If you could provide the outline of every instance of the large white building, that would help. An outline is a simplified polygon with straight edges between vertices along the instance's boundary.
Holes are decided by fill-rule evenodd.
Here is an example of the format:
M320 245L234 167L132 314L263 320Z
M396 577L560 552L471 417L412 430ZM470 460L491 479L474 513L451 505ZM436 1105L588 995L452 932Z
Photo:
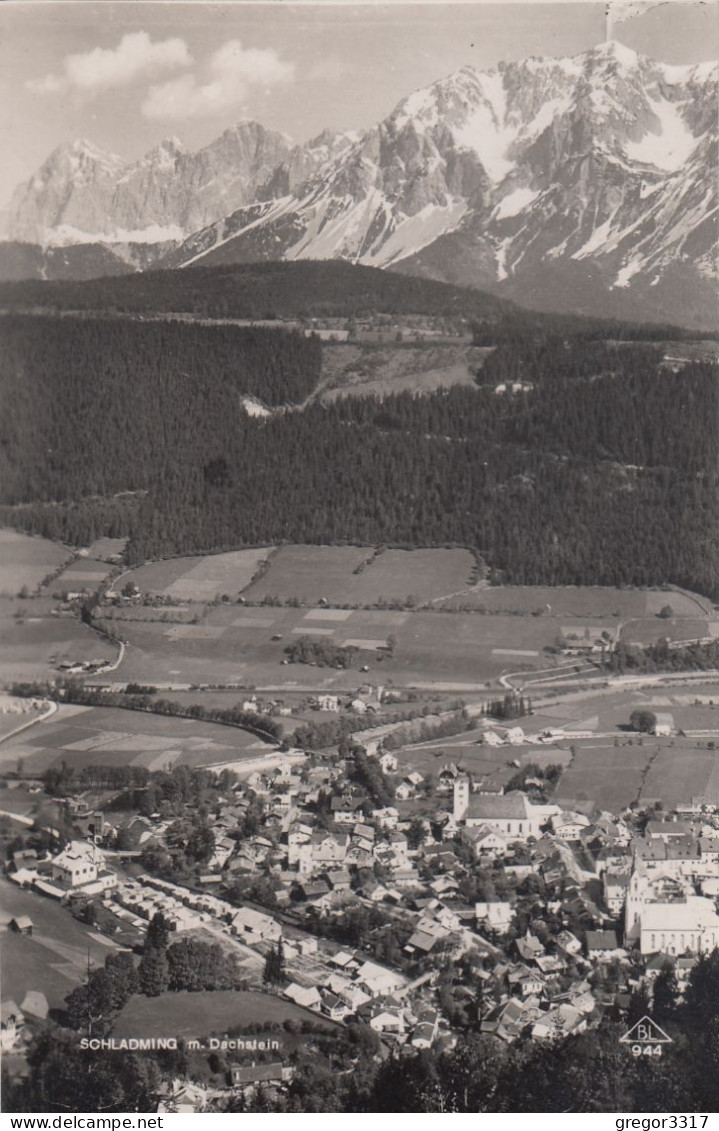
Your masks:
M456 780L454 788L454 819L464 822L467 827L488 826L510 839L524 840L531 836L539 838L543 825L552 817L562 812L557 805L533 805L522 792L514 791L504 795L494 796L472 792L468 778L464 775Z
M103 887L111 887L116 885L116 875L105 870L105 860L103 854L95 845L85 841L71 841L52 861L52 878L54 882L68 889L82 889L99 885Z
M688 895L684 902L660 903L648 904L641 913L640 948L642 954L662 953L670 955L697 954L708 953L719 945L719 917L713 900L702 896Z
M694 894L694 886L688 878L652 870L641 857L635 858L635 866L628 884L625 909L625 939L627 943L638 943L642 954L662 953L670 955L697 954L709 952L719 944L719 918L714 900Z

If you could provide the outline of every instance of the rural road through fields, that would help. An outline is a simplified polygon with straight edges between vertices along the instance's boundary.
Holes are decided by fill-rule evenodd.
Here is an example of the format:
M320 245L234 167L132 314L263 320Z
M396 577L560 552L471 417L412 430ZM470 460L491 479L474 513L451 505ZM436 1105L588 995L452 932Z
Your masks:
M32 827L34 823L34 819L20 814L0 809L0 817L8 818L17 822L27 827Z
M0 744L16 736L20 733L34 725L43 721L53 715L58 710L58 704L53 701L49 701L44 712L25 722L4 736L0 737Z
M525 686L535 683L539 683L563 678L572 671L579 677L580 673L576 671L581 661L574 660L570 663L561 664L554 667L526 671L503 673L498 679L499 683L508 690L513 691L521 690ZM586 671L587 675L597 670L591 665ZM513 684L510 680L517 680L517 685ZM586 679L586 675L582 678Z

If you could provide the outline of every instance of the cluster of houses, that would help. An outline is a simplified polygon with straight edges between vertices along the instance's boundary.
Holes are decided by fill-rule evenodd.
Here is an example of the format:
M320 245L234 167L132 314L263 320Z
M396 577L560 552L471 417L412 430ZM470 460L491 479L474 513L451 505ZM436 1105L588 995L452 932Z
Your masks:
M103 903L107 911L140 930L160 910L176 932L210 930L231 945L255 951L259 960L282 942L286 976L278 991L294 1003L336 1023L359 1018L387 1042L415 1049L451 1045L459 1035L456 1021L442 1003L443 970L473 969L461 998L483 1033L509 1043L523 1033L544 1042L597 1025L607 1011L625 1008L628 993L644 979L649 986L666 961L674 964L681 987L697 957L719 945L719 808L705 804L669 814L574 812L536 800L539 794L476 781L452 763L436 773L431 803L405 805L423 789L424 776L409 769L402 778L396 755L383 749L380 737L366 752L395 784L395 804L376 806L351 774L351 758L329 757L319 764L287 762L229 788L213 814L214 852L190 885L125 870L127 856L136 864L147 844L162 846L169 822L158 817L133 817L124 824L125 853L115 850L119 827L96 810L75 803L69 808L79 837L45 860L19 850L11 879L60 899L76 892ZM383 923L400 927L401 946L392 959L376 959L369 937L353 949L333 941L332 925L354 907L381 910ZM269 881L273 895L265 907L228 897L237 880L254 877ZM253 833L238 835L250 807L260 815ZM480 896L468 897L477 876L485 883Z

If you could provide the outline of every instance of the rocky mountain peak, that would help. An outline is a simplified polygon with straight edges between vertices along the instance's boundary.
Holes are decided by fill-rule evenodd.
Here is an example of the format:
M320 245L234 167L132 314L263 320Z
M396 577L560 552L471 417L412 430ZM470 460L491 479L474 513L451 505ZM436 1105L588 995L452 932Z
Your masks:
M10 232L16 239L43 239L50 230L78 243L90 233L185 242L161 262L168 266L266 258L342 258L497 290L521 301L627 315L632 303L640 316L677 320L676 301L689 308L690 320L715 307L716 184L717 65L704 63L681 66L659 63L613 40L569 58L531 57L482 69L470 64L404 97L383 121L349 135L327 129L302 145L249 119L236 122L205 147L189 154L175 138L166 139L133 166L83 141L58 149L11 205Z

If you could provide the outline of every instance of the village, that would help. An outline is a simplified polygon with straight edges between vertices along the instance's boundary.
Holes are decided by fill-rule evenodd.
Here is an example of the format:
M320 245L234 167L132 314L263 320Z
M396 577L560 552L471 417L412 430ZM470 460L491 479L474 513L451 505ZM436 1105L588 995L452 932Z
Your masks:
M511 753L523 730L483 723L491 745L506 746L506 773L489 781L463 769L460 756L442 763L432 779L402 763L374 732L359 732L344 756L289 750L279 764L253 771L242 782L230 773L215 784L211 811L199 814L186 802L144 813L108 803L99 808L92 790L75 790L57 802L63 834L51 830L45 850L28 847L29 828L9 845L6 877L16 888L79 914L122 953L141 953L150 924L160 915L174 938L215 942L236 965L239 986L338 1026L365 1026L377 1035L379 1055L449 1049L470 1029L507 1046L521 1037L545 1043L600 1026L604 1018L626 1018L633 994L651 999L652 982L671 967L680 994L698 957L719 946L719 808L708 798L694 798L670 810L632 806L614 814L588 805L578 812L551 801L552 766L521 768ZM45 995L32 989L16 1002L7 983L2 1008L2 1050L19 1055L36 1026L48 1023ZM232 1064L230 1087L249 1097L260 1087L286 1088L294 1069L272 1053ZM213 1090L189 1078L177 1082L161 1110L205 1110ZM33 915L12 918L10 932L33 937ZM191 842L196 847L191 870L174 867ZM223 1036L215 1025L199 1036Z

